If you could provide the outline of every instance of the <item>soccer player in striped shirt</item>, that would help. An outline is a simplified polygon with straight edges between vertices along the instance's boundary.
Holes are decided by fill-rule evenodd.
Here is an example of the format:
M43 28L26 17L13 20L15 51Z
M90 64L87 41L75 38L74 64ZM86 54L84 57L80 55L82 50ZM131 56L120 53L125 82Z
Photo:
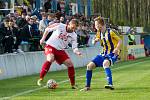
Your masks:
M112 77L112 73L110 67L117 59L119 54L120 48L122 41L119 36L115 34L116 33L111 30L112 29L108 29L107 30L106 25L103 18L102 17L98 17L94 19L95 23L95 28L97 29L96 38L91 42L94 44L99 41L100 41L102 48L103 46L103 51L102 53L97 55L87 66L86 77L86 84L85 88L81 89L81 91L87 91L91 89L90 86L91 88L92 71L93 68L98 67L103 67L105 71L108 83L108 84L104 86L106 87L104 88L113 90L114 89L113 84Z

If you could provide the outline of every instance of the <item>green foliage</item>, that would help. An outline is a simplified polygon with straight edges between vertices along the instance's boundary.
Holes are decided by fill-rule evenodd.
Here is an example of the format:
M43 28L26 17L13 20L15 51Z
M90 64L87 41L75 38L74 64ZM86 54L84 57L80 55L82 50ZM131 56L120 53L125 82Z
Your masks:
M150 11L149 13L150 7L150 0L92 0L92 1L94 5L93 9L94 13L101 13L102 16L107 18L111 18L112 22L115 24L121 25L121 24L125 25L138 26L145 26L149 24L150 22Z
M118 21L118 24L122 26L126 25L125 24L125 21L121 20L122 21Z

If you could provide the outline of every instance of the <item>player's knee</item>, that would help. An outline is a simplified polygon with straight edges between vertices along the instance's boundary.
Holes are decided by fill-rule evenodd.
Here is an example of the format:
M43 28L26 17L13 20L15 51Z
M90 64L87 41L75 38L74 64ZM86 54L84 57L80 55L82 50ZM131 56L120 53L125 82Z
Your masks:
M54 58L47 58L47 61L52 62L54 62Z
M69 59L65 61L64 64L68 67L72 67L73 65L72 61Z
M72 62L68 62L67 65L68 67L72 67L73 65L73 63Z
M95 66L91 63L90 62L87 66L87 70L92 70Z
M47 61L52 62L54 62L54 56L52 55L47 55Z
M66 63L68 67L72 67L73 65L72 61L70 60L69 59L67 63Z
M107 68L111 65L110 64L109 60L104 60L103 64L103 68Z

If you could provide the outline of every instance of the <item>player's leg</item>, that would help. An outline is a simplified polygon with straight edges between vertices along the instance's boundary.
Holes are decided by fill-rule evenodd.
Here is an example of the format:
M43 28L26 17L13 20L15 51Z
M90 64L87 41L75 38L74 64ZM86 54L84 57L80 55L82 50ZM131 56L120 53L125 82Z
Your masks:
M49 70L49 69L51 65L53 61L54 63L54 55L53 54L49 54L45 57L47 58L43 65L42 64L42 69L40 73L40 78L43 79L46 74Z
M68 70L68 77L69 77L72 88L75 89L75 72L73 64L71 60L66 52L62 50L57 50L55 54L56 54L55 57L56 62L61 65L61 64L65 64L63 65L67 66Z
M106 88L113 90L114 89L112 79L112 73L110 68L111 62L107 59L105 59L103 63L103 68L104 68L107 79L108 83L109 84L105 85L105 89Z
M103 56L99 55L98 55L87 65L86 76L86 84L85 88L84 88L79 91L86 91L90 90L91 83L92 75L92 69L94 69L96 67L102 66L103 58Z
M51 65L53 61L54 63L54 59L55 61L53 50L54 52L53 48L52 48L48 46L46 47L45 48L46 61L43 63L42 68L40 74L40 78L37 82L37 85L41 86L42 84L42 80L43 82L44 77L49 70L49 69Z
M47 59L42 66L42 68L40 74L40 78L37 83L37 85L41 86L42 84L42 80L43 82L44 77L49 70L49 69L51 65L54 60L54 55L52 54L48 54L47 57Z
M76 89L77 88L75 84L75 70L72 62L71 59L66 59L63 63L66 67L67 65L68 71L68 77L69 77L72 88L72 89Z
M90 90L91 83L92 75L92 68L93 70L96 66L94 62L90 62L87 66L86 75L86 85L84 89L81 89L82 92L82 90L86 91Z

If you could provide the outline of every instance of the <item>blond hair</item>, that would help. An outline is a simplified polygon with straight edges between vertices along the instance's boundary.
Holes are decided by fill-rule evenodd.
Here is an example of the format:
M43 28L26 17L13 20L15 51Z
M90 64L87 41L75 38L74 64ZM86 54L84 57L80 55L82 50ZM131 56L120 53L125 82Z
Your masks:
M99 16L100 17L97 17L93 20L95 21L99 21L97 22L103 26L104 24L105 26L105 22L103 17Z

